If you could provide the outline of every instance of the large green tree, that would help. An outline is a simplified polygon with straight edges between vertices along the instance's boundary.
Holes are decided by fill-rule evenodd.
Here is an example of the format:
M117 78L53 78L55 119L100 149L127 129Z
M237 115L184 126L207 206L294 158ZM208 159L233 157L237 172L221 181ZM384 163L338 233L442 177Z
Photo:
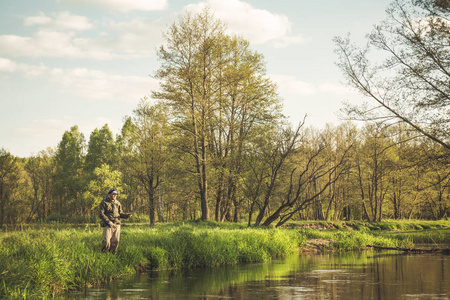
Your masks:
M55 169L53 183L54 183L53 190L54 196L59 200L58 211L61 215L67 213L71 210L76 209L76 201L83 191L83 175L85 140L84 135L78 130L78 126L74 126L64 133L62 139L58 145L55 156Z
M156 219L157 205L162 203L156 202L163 199L160 189L161 184L162 184L167 162L170 158L170 152L168 146L170 138L170 134L167 108L160 103L152 105L146 99L142 99L138 106L133 112L133 125L131 134L135 143L133 149L132 156L128 157L129 166L131 169L131 173L139 182L142 187L145 191L147 196L150 221L151 225L155 225Z
M217 109L210 124L212 164L218 175L215 179L216 201L215 217L218 222L233 215L233 220L238 222L243 201L241 176L247 167L244 157L248 148L252 146L254 136L261 133L261 128L267 130L278 127L282 120L280 99L277 94L276 86L266 76L265 64L262 55L250 49L249 42L239 37L226 36L223 40L222 52L220 56L222 63L219 76L216 80L220 83L217 95ZM235 212L230 212L233 207Z
M156 72L156 77L161 80L161 91L152 93L155 98L164 99L172 108L175 118L174 122L186 135L191 142L190 152L195 162L195 173L197 178L198 190L200 196L201 216L202 220L208 220L210 216L208 202L208 169L209 165L208 144L208 124L216 107L216 82L214 78L218 71L220 47L224 29L223 24L215 20L209 11L205 9L202 13L194 15L190 13L185 14L178 22L173 24L166 35L167 46L162 46L157 53L162 62L162 67Z
M170 107L173 114L172 124L189 142L189 147L183 148L193 158L193 172L196 176L201 210L201 219L206 220L210 219L209 202L211 184L216 192L216 220L222 220L225 215L230 214L230 210L234 205L236 217L242 199L237 195L239 176L243 166L242 155L246 139L256 124L273 122L279 117L279 101L275 86L265 75L265 68L262 56L250 49L248 42L238 37L225 35L225 25L214 18L209 9L205 8L202 12L197 14L187 13L176 23L172 25L166 35L167 44L159 49L158 56L162 62L161 68L156 72L156 77L161 80L161 90L153 92L153 97L164 100Z
M87 174L92 173L96 168L101 167L104 163L112 166L116 164L115 153L116 155L115 146L115 142L112 133L106 123L100 130L96 128L91 134L89 139L85 161L84 168Z

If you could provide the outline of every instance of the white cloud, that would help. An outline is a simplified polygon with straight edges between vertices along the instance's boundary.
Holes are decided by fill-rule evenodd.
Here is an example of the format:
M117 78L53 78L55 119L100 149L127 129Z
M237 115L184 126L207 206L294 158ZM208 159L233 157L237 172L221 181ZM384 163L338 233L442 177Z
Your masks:
M91 29L92 25L86 17L82 16L74 15L68 12L61 12L57 14L53 14L53 18L47 16L41 12L39 16L27 17L24 21L24 26L37 26L47 28L53 30L75 30L79 31Z
M283 75L272 75L271 78L278 86L281 95L285 94L290 95L300 96L305 95L311 95L317 93L318 90L313 84L302 81L293 76Z
M273 75L269 77L278 84L279 91L281 95L302 96L306 96L318 94L348 95L357 93L348 87L343 85L332 83L310 83L303 81L299 79L294 76L282 75Z
M167 0L58 0L59 3L70 7L94 7L105 10L124 12L127 12L135 10L146 11L157 11L166 9L168 6Z
M58 69L52 69L49 73L51 81L62 85L68 88L68 90L73 92L80 96L92 99L101 100L112 100L130 102L136 102L141 98L149 94L150 90L158 87L158 82L150 77L126 76L116 75L97 70L92 70L84 68L68 69Z
M21 135L27 136L31 136L34 138L41 138L56 135L62 136L61 130L65 128L69 128L73 125L73 121L67 118L62 119L53 119L37 120L33 120L27 123L23 124L23 126L17 129L17 133Z
M55 31L39 31L31 37L26 37L14 35L4 35L0 36L0 55L15 57L53 57L76 58L89 58L103 60L112 59L120 56L114 53L109 49L98 44L95 40L83 38L74 38L74 34Z
M276 48L282 48L287 47L292 44L297 44L301 43L305 41L305 39L299 36L284 36L273 41L273 46Z
M215 16L225 22L231 32L238 34L256 44L271 43L276 47L284 47L294 43L299 43L303 41L302 37L298 35L291 35L292 25L287 16L280 14L275 14L266 10L254 8L251 4L238 0L208 0L205 2L186 6L186 10L193 11L201 11L207 4L214 12Z
M14 62L8 59L2 58L0 58L0 72L16 72L16 71L18 67L17 63Z
M0 55L14 57L30 57L34 58L43 57L58 57L74 59L89 59L104 60L138 58L147 57L154 55L156 46L163 42L162 34L163 26L157 23L158 21L146 19L136 19L129 22L109 23L104 26L108 34L103 33L95 37L79 37L77 32L63 30L73 29L77 28L79 31L90 26L90 22L83 22L69 21L65 24L57 20L66 13L62 13L53 19L43 15L36 17L27 18L24 23L29 26L37 26L38 30L32 36L4 35L0 35Z
M27 77L36 77L43 76L48 70L49 69L42 64L41 64L37 66L33 65L29 65L21 63L18 63L14 61L4 58L0 58L0 72L4 72L13 73L17 72L21 73Z
M68 33L52 31L40 31L31 37L27 37L11 35L4 35L0 36L0 55L15 57L59 57L77 59L81 59L86 58L90 59L107 60L118 58L126 58L131 55L125 55L119 51L136 53L140 56L143 55L142 51L138 53L132 47L128 48L120 39L101 39L97 40L89 38L76 38L72 33Z
M135 19L129 22L122 22L109 24L109 28L118 33L118 38L111 42L118 51L131 56L148 56L155 53L155 47L163 43L163 32L166 27L158 23L158 21L147 19Z
M329 93L337 95L343 95L358 94L356 91L349 87L341 84L331 83L324 83L319 85L319 90L324 93Z
M108 60L119 59L133 59L154 56L156 47L164 42L162 33L167 26L160 20L140 18L122 22L96 23L96 31L89 31L89 36L81 35L85 31L95 27L86 17L72 14L67 12L49 14L41 13L24 19L23 25L37 29L31 36L7 35L0 35L0 55L12 57L52 58ZM274 14L266 10L257 9L245 2L238 0L207 0L207 2L188 6L189 9L198 10L207 4L215 11L216 17L221 19L228 23L229 30L240 35L256 44L269 42L276 47L284 47L294 43L302 43L302 37L290 34L292 25L286 15ZM91 2L97 5L119 5L124 2L131 7L147 6L155 8L164 1L110 1L95 0ZM60 0L64 3L86 5L92 1L76 0ZM96 37L91 33L97 33Z
M158 81L147 76L126 76L111 74L106 72L84 68L65 69L59 68L49 68L43 65L38 66L20 63L4 58L0 58L0 72L19 73L28 77L32 76L49 80L62 86L70 93L90 99L106 101L119 101L135 103L141 98L149 94L151 90L158 88Z

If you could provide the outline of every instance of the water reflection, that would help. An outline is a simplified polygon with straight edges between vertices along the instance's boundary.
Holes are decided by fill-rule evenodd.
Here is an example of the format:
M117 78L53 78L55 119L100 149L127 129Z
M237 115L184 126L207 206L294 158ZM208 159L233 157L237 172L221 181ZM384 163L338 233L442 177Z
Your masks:
M356 253L313 255L301 255L259 264L244 265L213 269L178 271L161 271L122 278L105 286L67 295L70 299L250 299L287 299L450 299L450 260L449 256L433 255L408 255L378 254L370 252L368 253Z

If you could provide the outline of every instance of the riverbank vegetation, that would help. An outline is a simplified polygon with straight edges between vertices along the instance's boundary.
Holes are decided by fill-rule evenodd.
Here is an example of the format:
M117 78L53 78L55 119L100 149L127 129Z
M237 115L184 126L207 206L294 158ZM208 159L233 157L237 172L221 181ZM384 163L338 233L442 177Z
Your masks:
M261 262L277 257L285 257L301 251L343 251L367 249L366 245L377 245L389 247L410 247L418 232L429 236L432 231L440 231L435 240L441 243L450 242L450 221L428 222L391 222L391 227L382 230L371 228L369 223L361 224L326 223L327 228L323 228L319 222L296 224L285 228L247 227L245 223L230 223L206 222L167 223L154 226L138 224L127 224L123 226L120 247L117 255L100 252L101 230L98 225L88 225L71 228L64 224L60 227L44 225L39 228L5 232L0 232L0 297L19 299L53 296L71 289L78 289L114 279L120 276L151 269L162 270L218 267L242 263ZM393 235L401 227L403 235ZM417 226L412 230L412 223ZM409 236L410 232L414 233L413 237ZM431 229L422 229L427 226Z
M122 230L120 250L116 256L100 252L101 229L97 227L54 229L30 229L22 231L1 233L0 266L0 295L4 296L8 295L12 298L26 298L30 296L51 296L69 289L75 289L113 279L118 276L148 269L177 269L215 267L247 262L255 262L266 261L271 258L288 255L297 251L298 246L304 243L305 237L293 230L277 230L264 228L254 229L243 226L231 226L211 224L167 224L150 227L146 225L136 225L124 226Z

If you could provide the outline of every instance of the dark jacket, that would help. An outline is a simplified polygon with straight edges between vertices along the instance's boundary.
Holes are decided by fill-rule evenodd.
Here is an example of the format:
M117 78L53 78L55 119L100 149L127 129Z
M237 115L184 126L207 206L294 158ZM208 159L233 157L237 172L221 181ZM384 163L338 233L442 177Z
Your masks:
M99 216L102 221L100 223L102 227L108 226L110 221L115 224L119 225L121 224L120 219L121 218L128 218L130 214L127 214L123 213L122 207L119 201L115 200L111 200L107 197L108 198L103 199L100 204L99 207Z

